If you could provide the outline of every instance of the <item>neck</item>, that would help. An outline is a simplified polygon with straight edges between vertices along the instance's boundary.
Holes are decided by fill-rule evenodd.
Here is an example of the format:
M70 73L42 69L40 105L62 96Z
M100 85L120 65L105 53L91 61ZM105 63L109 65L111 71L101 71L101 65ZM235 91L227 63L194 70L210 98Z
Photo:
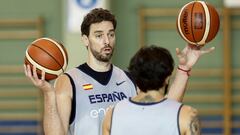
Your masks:
M163 91L165 90L161 89L159 90L152 90L145 93L145 92L140 91L137 96L132 98L133 101L144 103L158 102L162 100L163 98L164 100L164 95Z
M90 67L94 70L98 72L104 72L109 71L111 67L111 63L109 62L102 62L95 59L88 59L87 63L89 67Z

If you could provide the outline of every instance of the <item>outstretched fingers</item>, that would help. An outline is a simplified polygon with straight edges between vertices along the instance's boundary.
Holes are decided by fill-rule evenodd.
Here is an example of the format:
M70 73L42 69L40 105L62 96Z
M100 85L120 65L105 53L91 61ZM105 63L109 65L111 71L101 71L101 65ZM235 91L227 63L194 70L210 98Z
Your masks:
M41 77L41 81L42 79L44 82L45 78L45 71L42 71Z
M42 83L43 80L44 82L45 78L45 72L42 72L41 77L41 79L39 76L37 72L37 70L36 66L33 66L31 69L30 65L24 65L24 71L26 76L32 81L34 85L38 85Z
M201 54L206 54L214 51L215 49L215 47L210 47L212 48L203 49L201 50Z
M34 84L35 80L33 76L34 76L34 71L31 70L31 69L30 65L24 65L25 76L26 75ZM34 68L32 69L34 70Z
M178 48L176 48L176 54L179 60L179 63L185 63L186 62L186 58L185 58L187 53L189 49L189 47L187 44L183 50L181 50Z
M40 79L39 78L37 74L37 70L36 66L33 66L33 78L36 80Z
M181 53L181 52L179 48L176 48L176 52L177 56L182 54Z
M24 67L25 75L30 78L32 77L32 73L31 70L30 65L24 65Z
M28 76L27 69L27 65L24 64L24 72L26 76Z
M48 92L54 90L50 83L45 80L45 76L46 74L45 72L40 70L35 67L37 66L32 66L32 67L29 65L24 65L24 68L25 74L33 84L34 85L40 89L44 92ZM38 71L38 69L41 73L40 75Z
M189 45L186 45L183 50L181 50L178 48L176 48L176 53L178 56L182 56L185 55L190 48Z

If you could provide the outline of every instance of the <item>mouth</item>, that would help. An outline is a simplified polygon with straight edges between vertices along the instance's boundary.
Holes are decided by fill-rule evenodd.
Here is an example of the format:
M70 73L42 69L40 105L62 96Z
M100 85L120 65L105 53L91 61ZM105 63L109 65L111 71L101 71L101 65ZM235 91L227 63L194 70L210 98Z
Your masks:
M112 51L113 50L109 47L107 47L103 49L103 52L107 53L111 53Z

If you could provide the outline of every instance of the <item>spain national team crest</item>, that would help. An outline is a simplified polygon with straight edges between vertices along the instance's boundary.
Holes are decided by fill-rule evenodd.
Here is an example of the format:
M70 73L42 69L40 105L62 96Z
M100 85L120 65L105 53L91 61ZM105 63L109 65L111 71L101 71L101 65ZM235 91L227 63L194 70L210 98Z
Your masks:
M84 84L83 87L84 90L92 90L93 89L93 85L91 84Z

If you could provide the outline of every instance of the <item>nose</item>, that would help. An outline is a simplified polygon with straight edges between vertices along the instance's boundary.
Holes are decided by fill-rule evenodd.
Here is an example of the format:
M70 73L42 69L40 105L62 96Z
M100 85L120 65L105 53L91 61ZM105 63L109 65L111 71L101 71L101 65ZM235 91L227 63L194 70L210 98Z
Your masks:
M104 44L107 45L109 44L109 37L106 35L104 39Z

